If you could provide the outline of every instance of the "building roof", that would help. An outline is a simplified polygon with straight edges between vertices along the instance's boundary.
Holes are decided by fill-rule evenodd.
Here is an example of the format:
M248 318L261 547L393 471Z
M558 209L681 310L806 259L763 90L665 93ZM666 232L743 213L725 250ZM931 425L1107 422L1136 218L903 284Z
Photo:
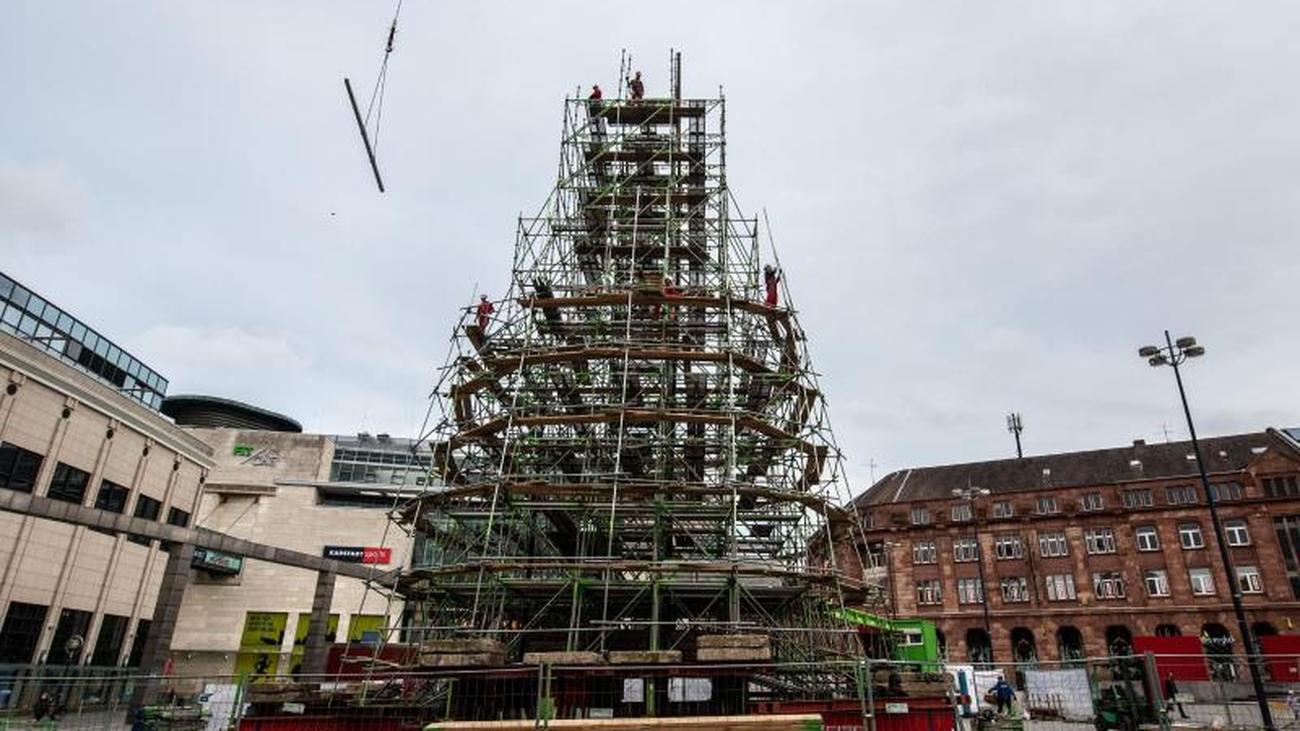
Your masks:
M205 395L177 395L164 398L161 408L162 413L170 417L180 426L206 428L224 428L247 429L299 433L303 431L301 424L288 416L235 400Z
M914 468L896 471L882 478L854 501L858 507L892 503L949 499L953 490L973 486L987 489L996 494L1052 488L1065 488L1195 476L1197 472L1191 441L1151 444L1140 441L1124 447L939 466ZM1241 471L1254 459L1269 450L1285 450L1300 457L1293 442L1272 428L1262 432L1205 438L1200 440L1207 471L1213 473Z
M114 388L128 397L154 410L160 409L169 382L139 360L86 324L6 275L0 272L0 330L27 342L48 354Z

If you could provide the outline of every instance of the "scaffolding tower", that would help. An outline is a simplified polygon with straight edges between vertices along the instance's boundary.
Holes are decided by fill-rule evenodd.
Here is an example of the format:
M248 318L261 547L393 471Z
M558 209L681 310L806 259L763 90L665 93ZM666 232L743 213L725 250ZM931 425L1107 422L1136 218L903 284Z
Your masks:
M430 429L435 473L445 484L403 507L399 518L416 536L415 565L400 579L409 619L425 641L468 639L493 643L497 664L537 661L612 662L617 653L646 662L690 664L706 657L705 648L747 648L777 664L860 657L861 644L836 610L874 597L863 577L845 479L823 399L787 289L774 307L765 302L758 220L741 215L727 186L724 99L680 97L680 56L673 56L671 94L664 98L566 99L558 179L540 214L519 220L510 291L489 316L466 308L435 394ZM711 659L748 657L714 652Z

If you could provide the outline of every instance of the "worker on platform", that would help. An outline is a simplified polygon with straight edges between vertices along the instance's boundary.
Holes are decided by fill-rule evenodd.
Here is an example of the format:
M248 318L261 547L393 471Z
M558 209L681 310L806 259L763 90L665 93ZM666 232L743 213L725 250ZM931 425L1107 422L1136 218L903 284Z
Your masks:
M495 311L495 307L488 299L487 294L480 295L480 300L477 306L476 311L477 324L480 330L485 334L489 323L490 317Z
M592 91L588 98L589 101L596 102L602 100L603 94L601 89L599 85L592 85Z
M775 307L778 302L778 287L781 277L781 272L770 264L764 266L765 303L767 307Z
M640 71L636 71L633 78L628 85L631 101L638 101L642 100L644 96L644 85L642 80Z
M997 713L1002 714L1011 710L1012 703L1014 699L1014 690L1004 677L999 676L997 681L991 690L995 697L997 706Z

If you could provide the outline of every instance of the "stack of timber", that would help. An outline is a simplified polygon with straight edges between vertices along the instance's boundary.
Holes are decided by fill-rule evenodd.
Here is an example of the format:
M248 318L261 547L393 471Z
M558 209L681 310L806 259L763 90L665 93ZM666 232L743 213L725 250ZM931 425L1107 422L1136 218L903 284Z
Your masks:
M425 642L420 646L419 661L420 667L431 668L462 667L498 667L506 664L506 650L501 642L490 639L444 639Z
M604 664L604 658L600 653L587 651L550 651L546 652L529 652L524 654L523 660L524 664L574 666Z
M825 728L819 715L782 714L778 715L659 718L581 719L551 720L546 722L546 727L553 730L592 731L821 731ZM424 731L533 731L538 722L531 720L491 721L435 722L425 727Z
M944 673L912 672L899 672L892 668L878 668L873 671L873 681L875 696L880 697L903 696L922 697L944 695L952 689L950 676Z
M701 662L768 661L772 658L770 640L767 635L757 634L734 634L730 635L702 635L697 638L696 659Z

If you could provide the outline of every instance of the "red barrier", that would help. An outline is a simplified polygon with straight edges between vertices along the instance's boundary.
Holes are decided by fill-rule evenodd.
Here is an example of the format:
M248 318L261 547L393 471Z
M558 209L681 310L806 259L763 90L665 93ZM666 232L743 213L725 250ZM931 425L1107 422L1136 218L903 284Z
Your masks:
M1208 681L1210 676L1200 636L1178 636L1170 637L1148 636L1137 636L1133 638L1134 653L1140 655L1149 652L1155 655L1157 672L1162 682L1171 672L1176 681Z
M1261 651L1265 655L1264 664L1271 680L1277 682L1293 682L1300 681L1300 635L1282 634L1261 636L1257 638Z

